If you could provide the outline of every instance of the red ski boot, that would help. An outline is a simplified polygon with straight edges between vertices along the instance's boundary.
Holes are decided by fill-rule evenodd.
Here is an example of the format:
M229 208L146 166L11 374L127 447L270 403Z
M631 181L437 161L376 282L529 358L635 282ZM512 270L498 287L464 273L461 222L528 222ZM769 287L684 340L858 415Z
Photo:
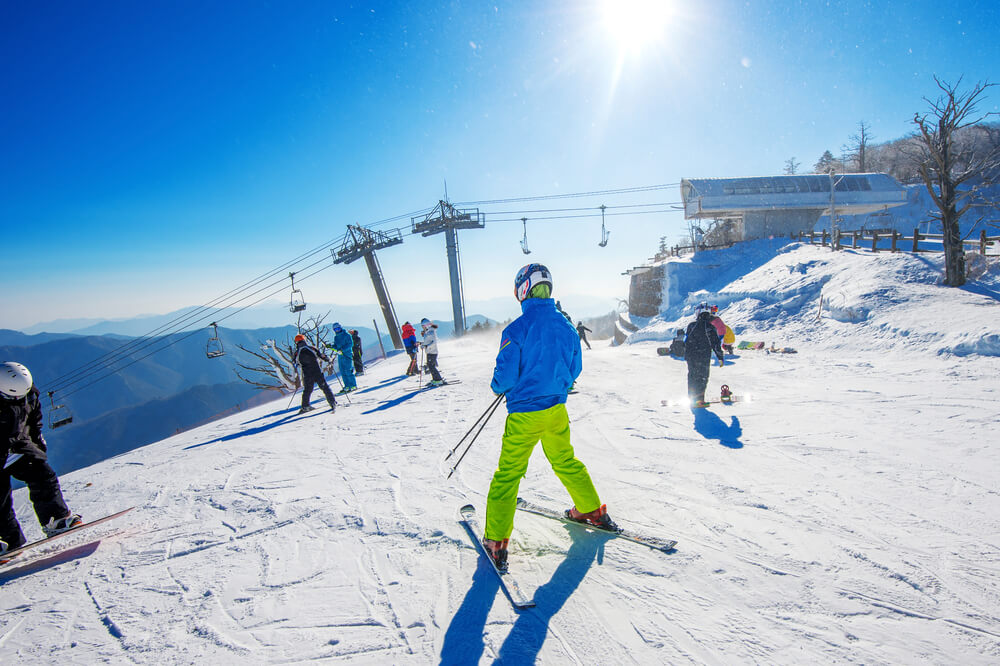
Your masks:
M493 540L484 538L482 544L499 572L507 572L507 567L508 545L509 539L499 540Z
M565 511L565 515L568 519L587 524L606 531L617 532L621 530L608 514L606 504L601 506L597 509L588 513L582 513L577 510L575 506Z

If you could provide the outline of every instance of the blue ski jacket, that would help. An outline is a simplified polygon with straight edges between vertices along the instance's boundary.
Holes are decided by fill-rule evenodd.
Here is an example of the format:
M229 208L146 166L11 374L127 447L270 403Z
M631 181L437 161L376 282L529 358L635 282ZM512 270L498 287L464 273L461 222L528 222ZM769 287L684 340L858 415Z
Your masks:
M342 329L340 332L335 335L333 342L333 347L342 353L346 358L352 358L353 341L352 337L347 331Z
M504 329L490 388L497 394L507 394L507 412L514 413L540 411L566 402L568 391L582 370L582 356L579 336L576 330L556 308L553 299L529 298L522 302L522 314Z

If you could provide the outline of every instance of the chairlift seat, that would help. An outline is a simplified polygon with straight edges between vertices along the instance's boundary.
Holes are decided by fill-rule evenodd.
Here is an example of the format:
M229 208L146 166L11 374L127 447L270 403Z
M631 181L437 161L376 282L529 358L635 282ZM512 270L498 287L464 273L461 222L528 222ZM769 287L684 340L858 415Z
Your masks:
M70 424L73 420L73 416L65 405L54 405L49 412L49 429L55 429Z

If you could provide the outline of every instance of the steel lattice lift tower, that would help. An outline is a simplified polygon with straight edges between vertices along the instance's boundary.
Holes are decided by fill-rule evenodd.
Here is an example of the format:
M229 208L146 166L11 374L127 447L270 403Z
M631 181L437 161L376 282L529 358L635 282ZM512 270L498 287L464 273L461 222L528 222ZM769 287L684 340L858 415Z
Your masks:
M392 302L390 298L375 254L376 250L390 247L403 242L400 232L396 230L385 232L375 231L359 226L347 225L348 233L340 250L330 250L335 264L339 263L348 264L362 257L365 259L389 333L395 349L402 349L403 345Z
M446 245L448 257L453 309L455 336L461 336L465 333L464 296L462 287L457 234L457 229L480 229L485 227L485 216L477 209L459 210L446 201L440 199L438 204L427 216L411 218L412 231L426 237L442 232L446 233Z

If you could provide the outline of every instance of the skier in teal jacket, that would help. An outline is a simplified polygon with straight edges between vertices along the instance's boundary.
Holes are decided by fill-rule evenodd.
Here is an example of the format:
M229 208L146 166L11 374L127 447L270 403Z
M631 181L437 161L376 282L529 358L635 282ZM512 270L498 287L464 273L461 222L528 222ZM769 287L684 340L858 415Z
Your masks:
M344 393L356 390L357 386L353 365L353 341L351 335L341 327L340 323L334 323L332 327L335 334L332 347L338 352L338 367L344 386L343 391Z
M491 384L494 393L506 395L508 412L500 457L488 494L484 546L500 569L506 568L508 541L513 529L513 522L520 479L524 476L533 449L540 439L545 454L556 475L566 488L575 505L566 512L569 518L609 530L618 530L600 500L586 466L577 459L570 441L569 417L565 406L569 389L582 370L580 339L574 327L557 309L551 296L552 280L549 270L541 264L530 264L520 270L515 279L515 295L521 303L522 315L504 329Z

